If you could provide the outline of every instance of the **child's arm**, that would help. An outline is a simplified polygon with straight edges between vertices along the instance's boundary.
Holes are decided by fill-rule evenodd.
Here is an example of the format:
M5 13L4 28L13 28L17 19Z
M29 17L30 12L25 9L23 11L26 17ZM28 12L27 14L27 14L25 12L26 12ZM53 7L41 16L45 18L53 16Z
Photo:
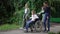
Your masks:
M39 14L44 13L44 10L40 10L42 11L36 14Z
M43 6L41 10L38 14L44 13Z

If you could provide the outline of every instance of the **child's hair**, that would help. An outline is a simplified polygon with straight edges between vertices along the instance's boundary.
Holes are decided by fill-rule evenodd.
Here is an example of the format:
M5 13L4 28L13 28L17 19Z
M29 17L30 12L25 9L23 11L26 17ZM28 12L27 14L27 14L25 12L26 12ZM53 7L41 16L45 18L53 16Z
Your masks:
M25 8L28 8L28 3L26 3L25 6Z
M32 13L33 14L35 14L35 10L33 8Z
M48 2L46 1L43 3L48 4Z

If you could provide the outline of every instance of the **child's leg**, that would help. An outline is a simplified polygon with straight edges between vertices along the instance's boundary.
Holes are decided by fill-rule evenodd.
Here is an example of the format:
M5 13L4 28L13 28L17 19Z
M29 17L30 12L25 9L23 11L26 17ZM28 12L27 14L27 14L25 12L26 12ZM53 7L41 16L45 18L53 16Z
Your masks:
M44 31L48 30L46 29L46 25L47 15L45 13L44 15L43 23L44 27Z
M26 20L24 20L24 22L23 29L26 25Z
M26 17L25 19L26 14L24 14L23 17L23 23L24 21L23 29L26 25Z
M50 31L50 18L46 19L49 21L47 21L48 27L48 31Z
M33 20L30 24L31 33L33 30L34 26L34 22Z
M27 23L26 25L26 29L28 32L29 24L30 23Z
M26 29L28 32L29 25L32 21L31 20L27 22L26 25Z

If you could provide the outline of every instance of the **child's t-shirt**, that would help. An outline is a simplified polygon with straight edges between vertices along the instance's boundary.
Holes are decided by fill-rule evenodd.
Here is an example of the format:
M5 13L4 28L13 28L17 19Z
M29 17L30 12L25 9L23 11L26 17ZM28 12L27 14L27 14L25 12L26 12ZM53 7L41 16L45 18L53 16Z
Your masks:
M27 14L30 13L30 9L29 8L25 8L25 12L23 13Z
M31 18L33 19L30 20L35 21L35 19L39 18L35 13L34 16L33 14Z
M27 7L25 10L25 13L27 13Z

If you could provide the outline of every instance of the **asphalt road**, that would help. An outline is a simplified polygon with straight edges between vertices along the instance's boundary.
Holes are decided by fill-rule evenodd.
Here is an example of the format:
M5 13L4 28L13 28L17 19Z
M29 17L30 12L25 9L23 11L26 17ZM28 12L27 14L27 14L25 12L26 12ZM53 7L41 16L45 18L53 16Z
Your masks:
M38 32L31 32L27 33L22 31L23 30L12 30L12 31L0 32L0 34L46 34L48 33Z
M0 31L0 34L47 34L49 33L43 32L32 32L26 33L22 30L18 29L17 30L13 30L7 31ZM50 29L51 32L55 32L55 33L60 31L60 25L53 25Z

